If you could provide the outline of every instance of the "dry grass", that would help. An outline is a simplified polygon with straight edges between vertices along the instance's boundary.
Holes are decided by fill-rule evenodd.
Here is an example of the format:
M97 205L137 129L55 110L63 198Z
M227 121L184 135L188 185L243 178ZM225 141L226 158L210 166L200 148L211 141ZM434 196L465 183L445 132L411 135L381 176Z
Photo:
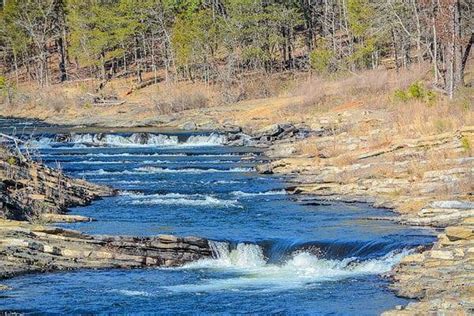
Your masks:
M209 100L206 94L200 91L190 91L170 90L166 95L160 94L152 97L152 100L156 109L159 114L169 114L186 110L203 108L209 106Z
M168 114L193 109L198 109L207 107L211 105L210 101L213 97L213 91L204 84L193 84L182 82L176 83L162 83L150 86L144 89L135 92L126 99L128 102L136 104L144 108L148 108L159 115Z
M342 153L338 154L334 154L334 157L336 157L332 159L332 163L334 166L341 167L351 165L355 163L357 159L356 159L355 155L350 152L345 151Z
M411 138L437 134L457 130L465 126L474 124L474 116L471 108L467 108L455 102L441 101L431 106L419 101L414 101L401 104L392 104L390 108L392 112L391 118L394 126L397 130L400 137Z
M404 70L399 73L380 69L376 70L370 70L355 74L354 73L342 74L332 78L327 78L315 76L308 78L299 84L297 88L293 91L293 95L300 95L304 97L304 102L294 109L298 111L305 110L312 108L322 112L337 108L345 105L348 108L365 104L372 108L381 105L380 101L387 102L395 89L405 89L412 83L422 79L428 71L428 65L422 65L409 70Z
M441 97L432 104L416 100L397 102L393 97L395 89L405 89L418 80L424 80L429 69L423 66L400 72L381 70L366 71L356 74L348 73L331 78L315 77L308 78L305 73L295 77L291 74L277 75L253 74L225 85L183 82L171 84L163 82L150 86L127 95L135 79L131 78L120 78L109 82L103 92L104 96L116 96L125 101L125 105L114 107L93 107L90 95L95 93L98 82L94 80L71 82L42 89L27 88L21 91L19 101L11 113L42 118L73 119L79 117L95 119L98 115L104 118L120 116L125 123L128 118L135 122L155 116L193 109L192 116L202 120L213 120L220 123L229 122L254 129L281 122L302 123L314 128L334 129L331 134L338 134L346 130L348 136L366 139L361 146L365 148L373 148L402 139L453 131L467 125L474 125L472 106L474 93L472 88L465 88L455 102L448 102ZM321 148L303 147L300 151L302 155L313 156L320 154ZM328 156L341 155L341 149L335 148ZM201 111L199 109L221 106L221 108Z
M304 157L313 158L318 157L319 153L319 151L315 142L315 138L310 138L302 141L298 141L294 146L296 151L296 155Z
M294 81L290 76L290 78L284 75L270 75L263 73L257 73L252 76L247 76L229 83L224 83L216 85L217 97L213 102L217 105L237 103L241 101L257 99L274 97L282 95Z

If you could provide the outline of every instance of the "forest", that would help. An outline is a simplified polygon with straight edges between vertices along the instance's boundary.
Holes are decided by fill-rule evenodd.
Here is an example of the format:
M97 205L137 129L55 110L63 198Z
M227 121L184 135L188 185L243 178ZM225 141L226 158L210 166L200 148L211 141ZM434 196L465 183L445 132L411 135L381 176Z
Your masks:
M428 62L433 66L433 87L451 97L463 83L464 71L474 39L472 14L473 2L463 0L214 0L2 0L0 14L0 70L3 81L36 83L41 87L70 80L96 78L100 80L99 91L113 78L133 77L141 84L152 84L161 81L189 80L210 83L229 83L256 73L270 74L291 71L313 72L323 75L341 72L354 72L382 67L399 70L415 63ZM153 74L146 80L142 75L146 73Z

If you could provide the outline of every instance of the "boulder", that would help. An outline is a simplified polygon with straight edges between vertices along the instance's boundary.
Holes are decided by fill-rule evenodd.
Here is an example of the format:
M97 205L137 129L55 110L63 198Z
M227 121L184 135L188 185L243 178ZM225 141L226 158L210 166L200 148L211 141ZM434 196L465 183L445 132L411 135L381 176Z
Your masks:
M255 135L256 138L271 137L275 137L277 136L284 131L280 125L278 124L272 124L274 125L267 126L257 131L257 132Z
M225 135L227 136L227 142L226 144L230 146L256 146L255 140L253 139L249 136L243 133L238 133L234 134L233 133Z
M474 229L469 227L457 226L452 226L446 228L445 232L450 241L464 240L468 240L469 239L474 238Z
M189 122L185 122L182 126L182 129L189 131L190 130L196 130L197 128L197 127L196 123L192 121L187 121Z
M239 126L231 124L226 124L222 126L222 128L225 132L230 133L240 133L242 132L242 128Z
M269 164L261 164L256 166L256 171L261 174L273 174L273 170L271 165Z
M133 134L133 141L138 144L142 144L143 145L148 143L150 136L150 134L148 133L137 133Z
M71 134L67 133L68 134L57 134L54 139L55 142L69 142L71 139Z

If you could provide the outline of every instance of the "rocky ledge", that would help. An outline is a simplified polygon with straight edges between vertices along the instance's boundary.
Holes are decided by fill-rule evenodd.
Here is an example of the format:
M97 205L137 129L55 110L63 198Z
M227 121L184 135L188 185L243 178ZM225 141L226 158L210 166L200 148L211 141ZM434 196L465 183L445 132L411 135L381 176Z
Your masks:
M70 206L81 206L89 204L92 200L115 194L114 190L108 187L96 185L80 179L73 179L56 170L34 161L28 159L19 152L11 150L6 147L0 147L0 218L16 220L23 220L36 221L42 219L47 221L55 216L45 214L65 214Z
M438 235L438 240L431 250L406 256L395 269L393 276L395 282L392 287L398 295L422 300L411 304L403 308L385 313L384 315L418 315L425 314L448 315L472 315L474 311L474 221L472 217L464 220L456 226L447 227L443 234Z
M142 267L177 266L200 259L211 257L211 251L207 240L195 237L180 238L168 235L145 238L133 237L87 235L76 231L10 220L0 220L0 279L30 272L41 272L57 270L68 270L82 268L137 268Z

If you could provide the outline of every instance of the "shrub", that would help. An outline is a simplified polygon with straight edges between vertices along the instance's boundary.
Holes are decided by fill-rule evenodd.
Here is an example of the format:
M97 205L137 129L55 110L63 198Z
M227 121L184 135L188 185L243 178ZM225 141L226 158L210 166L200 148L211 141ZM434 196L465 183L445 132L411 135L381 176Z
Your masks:
M7 160L7 162L10 166L18 164L17 163L17 158L13 156L10 156Z
M436 94L431 90L425 88L422 82L418 81L410 85L406 90L398 89L394 92L394 98L399 101L406 102L412 100L417 100L429 103L433 102L436 98Z
M5 77L4 76L0 76L0 90L1 90L5 89L7 85L7 81Z
M323 48L319 48L314 50L310 53L309 59L310 57L310 64L312 69L321 74L323 74L329 72L332 58L333 54L331 50Z
M410 99L409 98L407 94L404 90L398 89L394 92L394 96L395 100L399 101L406 102Z
M464 151L469 152L471 151L471 145L469 139L465 136L464 135L461 139L461 145L464 150Z
M10 105L13 103L14 91L15 90L13 85L9 82L7 78L3 76L0 76L0 97L5 98L8 105Z

